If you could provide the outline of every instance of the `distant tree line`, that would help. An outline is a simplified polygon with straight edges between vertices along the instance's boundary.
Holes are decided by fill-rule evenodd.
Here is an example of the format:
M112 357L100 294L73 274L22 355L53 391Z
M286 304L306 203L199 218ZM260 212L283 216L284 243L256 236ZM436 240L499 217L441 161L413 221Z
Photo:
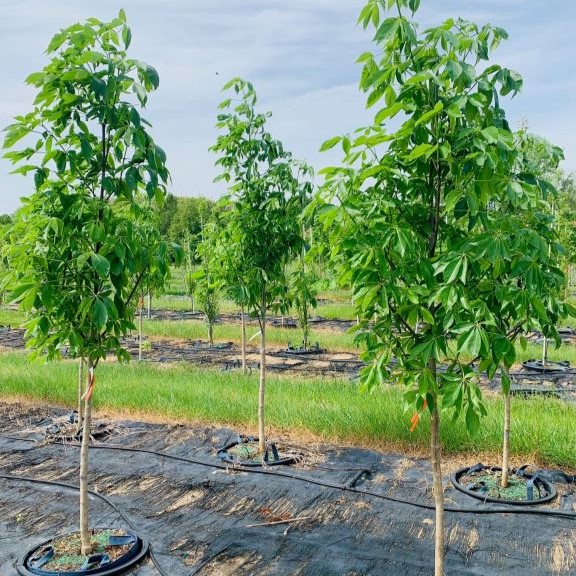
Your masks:
M169 239L183 246L189 241L195 245L191 247L193 253L203 227L210 222L214 221L216 212L216 202L204 197L179 197L172 194L168 194L160 212L160 233Z

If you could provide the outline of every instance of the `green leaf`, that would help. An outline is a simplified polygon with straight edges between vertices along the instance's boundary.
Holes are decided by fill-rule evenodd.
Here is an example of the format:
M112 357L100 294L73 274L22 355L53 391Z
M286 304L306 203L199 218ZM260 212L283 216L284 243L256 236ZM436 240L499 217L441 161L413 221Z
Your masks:
M462 67L458 61L453 60L449 60L446 64L446 70L451 80L454 81L461 75L462 71Z
M140 115L138 111L135 107L131 107L130 112L130 120L133 125L137 128L140 128L141 124L141 120Z
M377 113L375 117L375 124L381 124L386 118L393 117L399 112L403 110L404 103L400 102L396 102L390 106L385 107Z
M16 143L23 138L29 134L31 130L28 126L21 124L15 124L7 127L7 133L4 140L3 148L10 148Z
M45 181L46 179L46 173L44 169L39 168L35 173L34 176L34 181L36 189L39 189Z
M104 301L99 298L96 298L94 304L93 314L92 318L96 326L100 328L105 326L107 322L108 318L108 310Z
M102 222L96 221L98 222L94 222L90 228L90 232L89 233L90 237L93 242L102 242L105 238L105 230L104 226Z
M77 61L78 64L83 65L81 64L101 62L105 60L105 56L98 52L89 50L85 50L80 56Z
M498 128L494 126L490 126L483 129L481 133L489 144L497 143L500 138L500 134Z
M546 322L548 321L548 315L545 307L541 300L535 295L531 297L530 301L535 312L537 316L541 321Z
M102 279L106 279L108 277L110 269L110 264L107 258L99 254L93 253L91 256L91 260L92 266L97 273Z
M146 69L146 75L148 79L148 80L155 90L159 87L159 77L158 73L155 68L147 64Z
M334 147L341 141L342 137L340 136L336 136L322 143L322 144L319 151L322 152L326 151Z
M43 72L37 72L31 74L26 78L25 83L31 85L35 85L33 86L40 87L44 83L45 77L45 73Z
M425 123L431 119L439 115L443 110L443 102L438 102L433 109L423 114L417 120L415 125L418 126Z
M147 94L145 88L140 84L136 82L134 82L133 86L133 90L137 96L142 106L145 106L147 99Z
M131 29L127 26L125 26L122 30L122 39L126 49L128 49L131 43L132 37Z
M47 49L47 53L50 53L55 51L66 41L67 37L66 33L65 32L61 32L53 36L53 37L49 44L48 48Z
M378 28L374 38L375 42L380 43L385 43L389 41L397 32L400 25L400 18L388 18L382 22Z
M464 353L468 355L473 358L477 357L480 351L482 341L481 339L480 330L475 326L468 331L462 334L458 340L458 347L459 351Z
M480 427L480 420L478 415L471 404L468 404L466 411L465 420L467 431L472 435L476 434Z
M12 303L17 302L23 298L26 295L32 291L35 293L37 286L35 282L27 282L19 285L11 292L8 298L8 304Z
M438 149L438 145L434 145L425 143L426 144L421 144L415 147L411 152L408 157L408 162L411 162L423 156L427 156L428 157Z

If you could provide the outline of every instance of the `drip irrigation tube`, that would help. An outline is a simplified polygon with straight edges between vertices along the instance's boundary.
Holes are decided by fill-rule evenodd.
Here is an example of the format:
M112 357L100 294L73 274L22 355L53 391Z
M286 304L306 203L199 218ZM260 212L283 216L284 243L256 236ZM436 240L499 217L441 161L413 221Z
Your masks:
M315 485L372 497L399 504L426 510L435 511L435 506L402 499L344 484L333 483L275 469L271 470L262 468L252 468L241 466L234 467L216 462L210 462L177 456L151 450L111 445L97 445L89 449L112 450L153 455L173 460L206 467L227 470L234 469L244 472L275 476L307 483ZM445 507L445 511L450 513L475 514L483 515L500 514L538 515L576 520L576 513L558 511L547 509L539 509L524 507L511 506L504 508L492 508L488 509ZM67 446L81 447L80 445L72 443Z
M0 474L0 479L12 481L23 482L60 487L78 492L80 487L71 484L57 481L42 480L26 477ZM115 510L115 511L128 526L131 530L135 531L135 527L126 515L114 502L107 497L95 491L88 489L88 493L94 497L99 498ZM152 544L149 544L149 551L150 557L154 566L161 576L169 576L169 574L165 572L159 564L154 554Z

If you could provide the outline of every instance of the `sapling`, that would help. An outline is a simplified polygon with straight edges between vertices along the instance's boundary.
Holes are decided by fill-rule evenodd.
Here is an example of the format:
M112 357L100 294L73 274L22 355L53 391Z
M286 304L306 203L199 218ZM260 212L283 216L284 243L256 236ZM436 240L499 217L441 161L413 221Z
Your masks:
M62 30L53 37L47 49L51 61L40 71L30 75L26 82L37 89L34 109L8 126L4 147L12 150L5 154L17 167L15 172L34 175L34 190L17 213L11 235L12 300L31 313L25 325L27 345L50 359L58 357L66 345L73 356L86 360L86 385L83 397L83 427L80 463L80 515L81 555L92 551L88 515L88 457L93 395L96 388L96 368L110 351L121 360L129 359L129 353L122 347L121 338L134 328L136 301L150 273L161 279L167 277L170 248L153 229L147 206L161 205L168 176L165 153L150 136L147 123L138 110L146 104L148 93L158 87L160 77L154 68L127 55L132 36L122 9L116 18L106 23L94 18Z
M257 96L252 84L236 77L223 87L233 93L221 103L217 126L221 133L212 149L219 156L217 162L223 171L221 178L230 183L228 198L224 201L222 217L227 227L226 235L237 248L231 248L233 254L241 253L243 258L242 267L228 277L242 278L236 285L248 309L257 318L260 330L260 357L258 414L259 446L262 453L266 448L264 417L266 377L266 325L268 308L278 301L282 302L286 284L284 272L285 264L300 247L302 242L298 220L298 204L294 195L295 190L292 157L266 130L266 120L271 115L256 112Z
M416 425L424 412L430 416L430 448L435 508L435 576L444 576L444 498L442 482L441 417L442 409L464 416L469 432L476 431L485 412L477 379L484 370L491 379L499 369L506 387L505 373L515 360L514 342L534 317L552 334L557 318L569 309L553 297L564 278L556 263L557 246L545 202L551 190L545 182L517 169L518 151L499 98L519 91L523 83L518 73L490 62L490 53L507 35L502 28L451 19L420 32L413 19L419 0L370 0L360 13L360 24L374 27L377 55L367 52L358 57L362 67L360 85L369 107L377 106L373 122L350 137L336 137L323 144L323 150L341 144L344 155L343 167L325 168L326 186L318 205L325 228L332 236L332 259L339 268L342 281L350 284L358 317L357 340L365 345L364 359L369 363L361 378L363 386L372 386L389 379L406 385L405 399Z

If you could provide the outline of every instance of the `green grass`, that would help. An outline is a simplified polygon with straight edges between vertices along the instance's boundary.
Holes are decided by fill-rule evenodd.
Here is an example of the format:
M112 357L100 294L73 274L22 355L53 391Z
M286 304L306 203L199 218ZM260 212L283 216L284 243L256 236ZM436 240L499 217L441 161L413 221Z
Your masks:
M151 337L165 337L183 339L199 339L206 340L208 336L206 324L195 320L167 321L145 321L143 325L144 333ZM358 351L353 341L353 335L334 331L312 330L310 334L310 342L314 345L317 341L321 346L331 351ZM271 346L279 346L286 347L289 341L294 345L300 345L303 339L303 335L301 329L285 329L273 327L267 327L266 333L267 343ZM240 343L241 339L241 324L216 324L214 330L214 338L216 342L231 341ZM247 328L247 338L250 338L259 332L259 328L251 323ZM259 345L259 337L255 336L251 341L251 345Z
M306 431L329 441L378 447L384 450L392 448L428 453L428 419L424 418L414 434L409 431L411 413L403 413L401 391L394 387L377 390L374 394L361 394L355 385L346 381L322 380L297 380L270 376L267 391L267 422L277 430ZM223 372L184 365L137 364L120 365L112 362L102 364L98 369L94 400L97 408L134 411L184 421L212 422L237 427L246 432L255 433L257 424L257 376ZM552 399L530 398L513 400L511 444L513 457L528 462L538 461L542 465L576 468L576 406ZM3 353L0 363L0 397L14 396L73 406L76 396L77 365L65 361L48 364L29 363L25 353ZM502 400L490 397L486 402L488 412L477 435L470 437L461 421L452 423L446 415L441 429L446 454L466 454L470 461L476 461L479 454L499 452L502 436Z
M571 365L576 367L576 346L568 345L561 345L560 348L556 349L554 343L550 341L548 349L548 359L552 361L566 360L570 361ZM543 347L541 344L534 344L530 343L524 351L519 345L516 346L517 360L519 362L531 359L542 359Z
M182 294L167 294L153 298L152 305L152 310L192 311L191 299L189 297ZM235 303L230 300L222 299L220 306L220 313L238 312L239 308Z
M317 307L314 311L314 314L330 320L336 319L347 320L356 320L356 315L352 306L349 304L343 303L329 302L327 303L319 303Z
M19 311L10 309L1 305L0 310L0 325L9 326L13 328L19 327L25 320L25 314Z

